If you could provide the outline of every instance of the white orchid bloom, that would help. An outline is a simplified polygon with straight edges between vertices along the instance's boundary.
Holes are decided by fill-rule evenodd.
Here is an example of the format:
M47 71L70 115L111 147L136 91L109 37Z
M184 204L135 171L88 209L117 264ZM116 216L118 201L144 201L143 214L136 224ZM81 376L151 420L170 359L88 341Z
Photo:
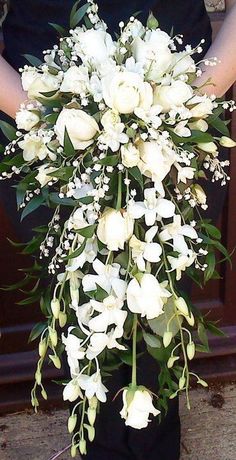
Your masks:
M98 250L97 239L94 235L94 237L87 240L86 243L85 247L83 251L80 255L80 256L74 258L70 260L66 268L67 271L72 272L78 270L78 268L82 268L86 262L92 263L96 257Z
M188 179L189 180L190 180L194 178L194 174L196 170L197 169L188 166L184 167L181 166L177 163L175 163L175 166L178 172L177 181L178 183L181 182L186 184Z
M119 279L120 265L115 263L111 265L107 264L107 265L103 264L99 259L95 259L92 265L96 275L87 274L83 278L82 283L84 291L85 292L93 291L97 289L97 284L108 293L111 291L112 285L114 279Z
M144 192L144 201L131 203L129 206L129 214L135 219L139 219L144 216L145 218L145 222L147 226L153 226L155 222L161 218L169 218L174 216L175 211L175 207L173 203L169 200L165 199L161 197L157 197L157 193L155 188L147 188Z
M101 135L99 136L98 141L102 144L109 148L114 152L118 151L120 147L120 144L124 144L129 141L129 137L124 132L125 124L121 122L121 118L117 112L112 110L108 110L103 116L101 120L101 124L102 124L104 129Z
M185 240L184 236L185 236L191 239L197 239L198 235L195 229L190 225L185 224L181 225L181 215L174 215L173 222L169 224L164 226L162 231L159 235L160 239L164 242L171 240L173 241L173 246L174 250L182 254L188 255L189 249Z
M78 208L70 217L67 223L67 226L69 230L73 229L75 230L79 230L88 226L89 225L84 216L84 212L83 211L81 208Z
M74 335L72 332L75 328L71 327L68 329L68 333L67 338L63 333L62 336L62 341L65 346L65 350L67 354L67 359L71 374L72 378L78 375L79 369L79 365L78 361L85 358L85 350L81 345L83 341L83 340Z
M93 313L93 308L90 301L86 303L81 305L78 305L76 309L75 308L77 319L78 319L78 323L83 325L88 326L90 320Z
M157 317L163 313L163 307L165 302L167 298L171 296L170 292L166 288L166 282L159 283L157 279L151 274L144 274L141 279L140 284L135 278L131 280L128 286L127 291L127 302L129 310L134 313L139 313L142 317L146 316L149 320Z
M193 264L196 259L196 253L190 250L185 256L185 254L181 254L177 257L170 256L166 256L171 266L171 270L169 270L170 272L176 270L176 280L178 281L180 280L182 276L182 272L183 272L189 267Z
M115 279L112 284L112 289L109 296L104 299L102 303L95 300L90 301L92 308L100 314L92 318L89 322L89 328L95 332L106 332L109 325L115 324L119 328L123 328L123 326L127 316L127 312L122 309L124 302L126 292L127 284L126 282L120 279Z
M85 394L88 399L90 399L94 396L96 396L98 400L102 402L106 402L106 394L108 390L102 383L100 371L98 369L98 371L91 375L92 376L81 374L79 378L80 387L85 391Z
M161 246L157 243L152 242L152 240L155 235L157 231L157 227L152 227L146 233L145 238L145 242L138 240L134 234L129 243L132 250L132 257L137 266L140 271L145 271L146 267L145 260L154 263L160 261L160 256L162 252Z
M113 328L110 332L106 333L95 333L91 336L89 345L86 354L87 359L91 360L98 356L105 348L111 349L115 348L121 350L126 350L125 346L122 345L117 342L117 339L121 338L123 335L123 328L119 329L121 328L115 327L117 328Z
M63 391L63 399L64 401L68 400L68 401L72 402L76 401L79 397L82 398L83 398L83 394L82 394L78 379L77 377L68 382Z

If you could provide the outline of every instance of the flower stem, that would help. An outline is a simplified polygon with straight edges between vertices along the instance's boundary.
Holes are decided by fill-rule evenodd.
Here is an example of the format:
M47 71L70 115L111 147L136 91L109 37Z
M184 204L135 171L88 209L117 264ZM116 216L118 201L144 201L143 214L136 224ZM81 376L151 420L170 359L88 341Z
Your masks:
M118 188L117 195L116 210L120 210L122 205L122 175L121 171L118 175Z
M137 329L138 321L137 314L134 314L133 323L133 331L132 350L132 386L136 387L137 385Z

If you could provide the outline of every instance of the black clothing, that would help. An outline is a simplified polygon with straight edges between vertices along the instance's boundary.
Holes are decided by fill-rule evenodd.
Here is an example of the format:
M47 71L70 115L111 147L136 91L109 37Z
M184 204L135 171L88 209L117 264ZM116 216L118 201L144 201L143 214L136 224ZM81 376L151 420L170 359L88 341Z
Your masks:
M56 23L68 27L70 11L74 3L74 0L10 0L10 10L6 19L3 25L3 30L6 46L4 55L11 65L17 69L25 62L22 54L31 54L41 57L42 50L50 48L57 42L57 33L48 23ZM205 51L209 47L211 39L211 29L209 19L206 12L203 0L130 0L126 1L122 0L97 0L101 16L106 22L111 33L118 30L118 25L121 20L127 20L134 13L139 11L143 12L138 16L143 22L147 18L149 11L153 11L157 18L162 29L169 33L173 27L174 34L184 34L184 42L196 46L203 37L206 41L204 47Z
M143 460L147 458L151 460L178 460L180 455L180 424L178 410L178 399L170 401L170 408L167 416L159 427L157 418L151 423L147 429L140 431L127 428L119 415L122 405L120 396L112 403L112 399L118 390L130 382L130 369L125 368L116 372L107 384L110 390L108 403L103 405L98 419L96 440L89 448L88 456L84 457L88 460ZM47 24L52 22L68 27L70 11L75 0L10 0L10 10L3 26L5 45L4 56L13 67L17 69L26 63L23 54L31 54L41 58L43 49L48 49L58 42L56 31ZM203 0L97 0L101 16L108 25L108 31L113 34L118 28L118 22L127 20L134 13L141 10L139 17L142 21L146 20L149 11L153 11L159 22L161 28L170 34L172 27L174 34L184 34L184 43L196 46L203 37L205 41L204 47L204 54L211 43L211 28ZM39 225L39 213L33 213L20 225L20 215L16 213L15 196L14 189L9 191L9 182L0 183L0 192L1 198L17 232L22 240L27 240L33 226ZM157 391L158 367L151 357L145 356L139 366L139 383Z

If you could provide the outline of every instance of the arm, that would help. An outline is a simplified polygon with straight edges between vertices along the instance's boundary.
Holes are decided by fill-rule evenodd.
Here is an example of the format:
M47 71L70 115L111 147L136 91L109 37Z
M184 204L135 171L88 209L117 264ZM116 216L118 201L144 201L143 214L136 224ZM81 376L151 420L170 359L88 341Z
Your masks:
M0 110L6 113L14 118L17 111L21 103L27 99L27 94L23 91L19 74L4 60L2 56L0 56Z
M201 90L209 95L214 94L219 97L223 96L225 92L229 89L236 79L236 0L226 0L226 3L228 12L221 28L205 57L207 59L217 57L221 62L214 67L202 65L203 75L196 80L197 86L200 86L209 79L211 80L213 84L205 87Z

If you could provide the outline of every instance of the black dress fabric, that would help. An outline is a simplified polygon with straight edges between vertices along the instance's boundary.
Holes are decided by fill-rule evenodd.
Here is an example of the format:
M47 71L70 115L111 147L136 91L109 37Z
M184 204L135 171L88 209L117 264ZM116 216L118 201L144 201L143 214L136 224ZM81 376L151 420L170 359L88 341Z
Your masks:
M130 381L130 369L125 368L116 372L108 383L109 392L108 403L103 405L98 418L96 440L88 449L87 460L143 460L147 458L151 460L178 460L180 456L180 425L177 399L170 402L169 410L167 416L159 426L157 418L144 430L138 431L125 427L118 414L121 409L121 396L112 402L113 398L117 391ZM10 0L10 10L3 26L5 45L4 57L16 70L26 63L23 54L31 54L40 57L43 50L50 48L57 42L57 34L47 23L52 22L68 26L70 12L75 0ZM168 33L173 29L174 34L184 34L184 42L196 46L203 37L205 39L204 54L211 44L211 28L203 0L97 0L101 15L107 23L111 33L117 32L119 21L128 19L135 12L142 11L139 17L142 21L147 18L149 11L153 11L159 21L160 27ZM31 234L32 227L41 224L40 220L43 212L30 215L21 225L16 210L14 189L9 190L9 183L0 182L0 198L3 203L19 237L26 241ZM139 364L139 383L145 385L156 393L157 389L158 370L157 365L151 357L145 356Z

